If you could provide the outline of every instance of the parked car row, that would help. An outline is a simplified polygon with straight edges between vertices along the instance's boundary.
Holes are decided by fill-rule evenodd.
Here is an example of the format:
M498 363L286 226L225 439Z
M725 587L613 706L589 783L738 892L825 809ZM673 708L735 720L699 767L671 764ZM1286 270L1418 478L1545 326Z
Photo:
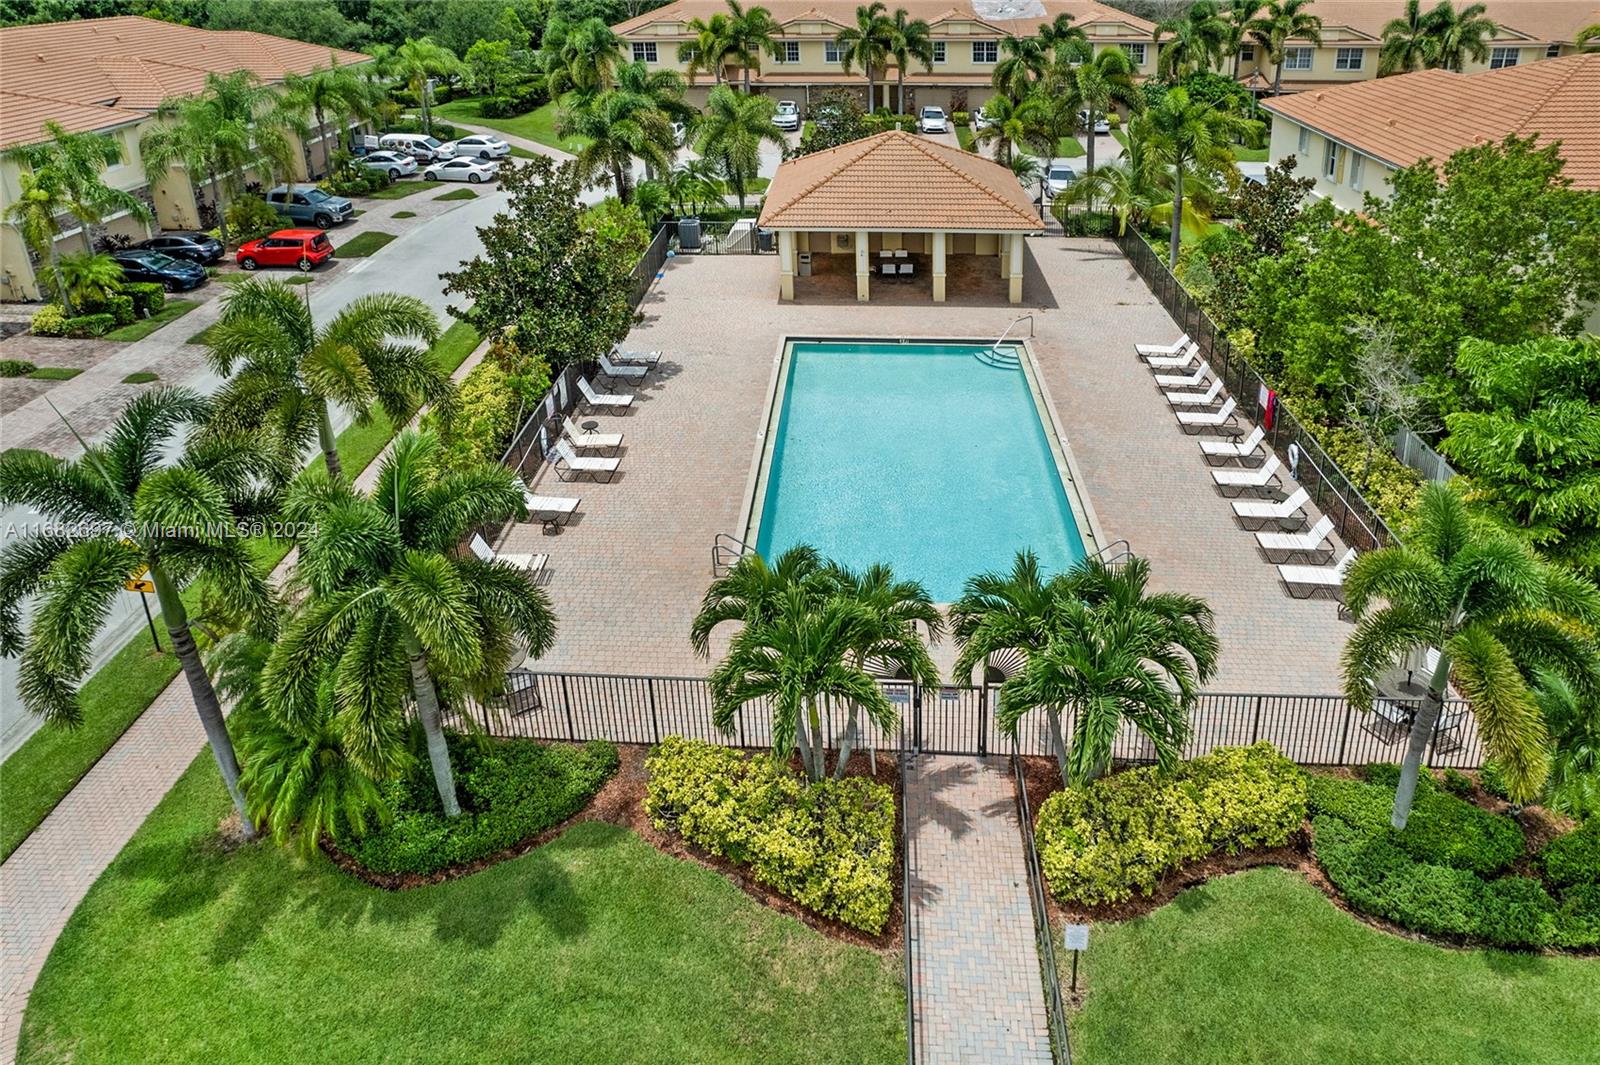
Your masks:
M476 133L448 142L421 133L388 133L377 137L359 136L352 139L352 147L364 166L377 155L387 156L385 162L392 162L393 157L405 157L418 164L436 163L459 157L486 161L510 155L511 147L508 142L491 134ZM391 173L391 177L399 178L400 174ZM402 170L402 174L413 172Z

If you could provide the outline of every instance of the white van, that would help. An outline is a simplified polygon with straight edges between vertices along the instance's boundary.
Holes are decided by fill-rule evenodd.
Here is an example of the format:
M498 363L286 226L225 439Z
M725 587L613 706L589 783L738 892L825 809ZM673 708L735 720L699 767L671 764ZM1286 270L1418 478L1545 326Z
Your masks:
M454 148L433 137L421 134L409 133L388 133L379 138L379 147L383 149L403 152L423 163L452 158Z

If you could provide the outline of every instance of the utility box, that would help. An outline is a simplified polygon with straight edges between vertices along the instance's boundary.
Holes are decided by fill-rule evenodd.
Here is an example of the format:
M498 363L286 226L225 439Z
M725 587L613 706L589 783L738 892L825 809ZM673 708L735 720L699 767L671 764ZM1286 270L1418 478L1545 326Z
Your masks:
M679 250L687 252L697 252L701 250L701 225L698 217L681 218L677 223L677 230Z

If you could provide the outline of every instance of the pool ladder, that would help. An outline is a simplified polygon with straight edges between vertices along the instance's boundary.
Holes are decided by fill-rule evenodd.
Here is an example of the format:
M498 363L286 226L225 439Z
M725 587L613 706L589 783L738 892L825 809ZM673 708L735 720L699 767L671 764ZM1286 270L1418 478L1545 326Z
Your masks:
M1034 317L1031 313L1017 317L1010 323L993 345L977 354L978 360L988 365L1012 369L1020 367L1020 359L1014 352L1002 351L1001 346L1007 339L1012 331L1023 321L1027 321L1029 325L1029 337L1034 337Z
M724 532L715 534L712 550L712 569L714 578L724 576L741 558L757 553L753 547L733 535Z

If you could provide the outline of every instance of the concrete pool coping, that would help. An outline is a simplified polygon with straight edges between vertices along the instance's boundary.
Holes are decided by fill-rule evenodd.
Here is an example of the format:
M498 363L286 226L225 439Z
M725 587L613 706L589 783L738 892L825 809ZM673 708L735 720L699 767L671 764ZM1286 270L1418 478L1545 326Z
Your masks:
M913 335L837 337L781 334L772 361L763 414L756 436L751 464L741 503L740 542L753 553L758 536L776 437L773 430L794 345L802 343L946 344L993 348L996 343L985 338ZM1006 340L1005 345L1022 351L1019 362L1053 458L1062 488L1085 549L1085 558L1101 553L1110 545L1090 500L1060 418L1044 381L1029 339Z

